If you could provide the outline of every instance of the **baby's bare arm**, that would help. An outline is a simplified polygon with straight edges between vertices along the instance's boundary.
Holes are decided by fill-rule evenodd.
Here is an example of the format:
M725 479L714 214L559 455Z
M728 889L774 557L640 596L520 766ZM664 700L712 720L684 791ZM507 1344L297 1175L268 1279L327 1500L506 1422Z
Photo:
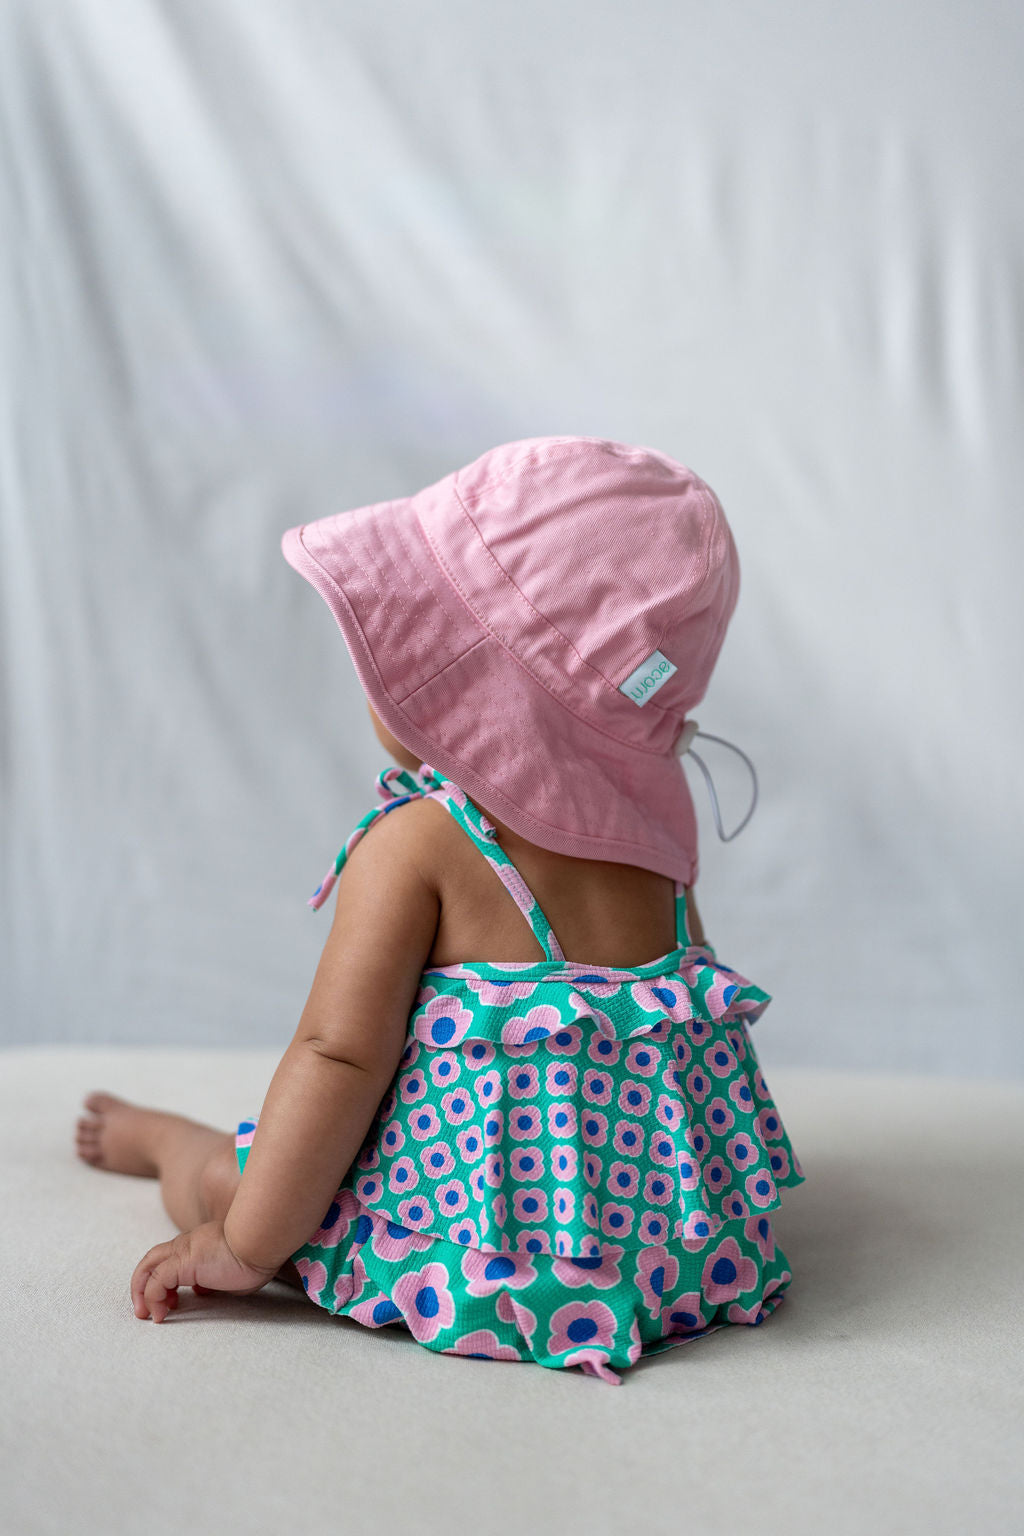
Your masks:
M226 1241L241 1261L262 1267L278 1267L316 1228L360 1147L398 1065L405 1042L408 1018L434 938L440 909L437 894L421 872L428 862L421 839L429 834L422 818L405 817L399 807L374 825L350 853L338 883L334 919L299 1026L271 1081L239 1187L224 1223Z

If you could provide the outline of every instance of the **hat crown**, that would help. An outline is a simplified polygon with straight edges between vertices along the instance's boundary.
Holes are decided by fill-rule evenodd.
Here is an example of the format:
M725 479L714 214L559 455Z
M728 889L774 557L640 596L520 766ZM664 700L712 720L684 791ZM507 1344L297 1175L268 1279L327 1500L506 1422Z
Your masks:
M715 493L692 470L656 450L594 437L552 436L519 440L493 448L449 478L469 544L427 522L427 533L445 542L447 559L460 566L481 620L504 625L503 642L525 662L534 646L519 647L523 636L542 634L527 621L527 607L538 615L553 655L561 649L571 686L557 690L566 701L634 739L670 749L681 719L704 695L738 596L738 558L728 523ZM617 693L620 686L657 651L676 668L638 707L636 694Z

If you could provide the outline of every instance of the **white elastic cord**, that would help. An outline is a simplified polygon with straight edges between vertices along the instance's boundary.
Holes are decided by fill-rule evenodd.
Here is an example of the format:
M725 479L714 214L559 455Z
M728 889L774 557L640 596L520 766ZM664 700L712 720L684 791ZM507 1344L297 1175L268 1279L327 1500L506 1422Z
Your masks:
M720 737L699 730L695 721L687 721L677 742L676 751L679 756L689 754L697 764L703 774L711 802L717 832L721 840L727 842L736 837L750 821L758 802L758 782L755 768L747 754L730 742ZM730 834L724 832L718 800L710 773L701 757L692 750L691 742L695 736L700 736L720 743L736 753L744 760L751 774L753 789L751 804L746 814Z

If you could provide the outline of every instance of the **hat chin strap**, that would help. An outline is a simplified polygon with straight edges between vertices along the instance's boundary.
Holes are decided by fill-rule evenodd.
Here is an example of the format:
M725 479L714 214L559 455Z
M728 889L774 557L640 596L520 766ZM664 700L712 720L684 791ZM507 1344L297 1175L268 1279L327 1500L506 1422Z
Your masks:
M689 753L700 769L708 790L717 832L722 841L727 842L736 837L748 823L754 812L758 799L758 781L756 771L750 758L739 748L723 738L699 730L697 720L686 720L674 747L675 754L681 757ZM702 759L692 748L691 743L696 736L715 741L727 747L742 758L751 773L753 790L751 803L746 814L732 832L726 834L723 828L718 799L709 770Z

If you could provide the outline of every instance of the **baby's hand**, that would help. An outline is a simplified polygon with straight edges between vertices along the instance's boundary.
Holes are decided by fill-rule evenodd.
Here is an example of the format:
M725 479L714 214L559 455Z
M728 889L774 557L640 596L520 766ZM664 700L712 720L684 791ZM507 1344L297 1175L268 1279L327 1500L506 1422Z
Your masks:
M189 1286L199 1293L209 1290L243 1293L254 1293L274 1278L275 1271L255 1268L237 1258L226 1242L222 1221L210 1221L150 1249L135 1268L131 1280L131 1295L136 1316L143 1320L150 1316L154 1322L160 1323L177 1304L178 1286Z

